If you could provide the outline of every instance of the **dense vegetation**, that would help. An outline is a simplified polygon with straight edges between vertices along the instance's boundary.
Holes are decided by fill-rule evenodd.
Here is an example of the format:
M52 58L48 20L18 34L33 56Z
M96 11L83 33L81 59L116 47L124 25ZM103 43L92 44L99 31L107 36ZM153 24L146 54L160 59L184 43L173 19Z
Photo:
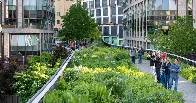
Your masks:
M27 102L27 100L31 98L50 78L57 70L62 62L62 61L64 57L65 59L69 52L65 49L62 47L56 47L56 49L53 54L45 52L43 53L39 56L34 56L28 59L28 66L26 70L21 72L16 72L14 76L14 77L16 81L13 86L13 87L16 91L17 97L18 95L21 99L21 102Z
M153 43L156 47L156 49L170 53L171 53L187 57L191 59L196 60L196 41L195 43L196 37L196 28L193 27L193 23L195 23L195 19L194 21L193 18L189 16L184 16L186 17L177 17L177 18L176 22L172 24L167 35L164 35L163 32L157 33L157 31L154 32L154 34L151 34L148 36ZM158 28L161 29L161 27Z
M150 102L167 103L180 103L184 102L181 93L171 91L163 88L161 84L155 83L153 78L151 75L142 73L131 63L128 51L113 48L109 48L101 47L103 48L93 46L93 47L77 52L74 56L70 63L69 68L66 68L64 72L64 77L58 83L57 89L53 91L48 93L44 98L44 103L65 103L63 102L70 103L146 103Z

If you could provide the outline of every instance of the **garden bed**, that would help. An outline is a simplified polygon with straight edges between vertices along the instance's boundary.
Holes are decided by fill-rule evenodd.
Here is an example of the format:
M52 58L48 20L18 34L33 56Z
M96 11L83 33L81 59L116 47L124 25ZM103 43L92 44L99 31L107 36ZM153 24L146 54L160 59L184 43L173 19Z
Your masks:
M45 52L44 52L39 56L34 56L30 58L28 58L28 62L25 67L26 68L21 68L21 67L16 60L9 60L8 62L4 60L1 60L0 64L2 68L0 70L0 82L1 86L0 88L1 92L0 94L2 98L4 98L5 101L10 101L3 97L14 97L11 95L17 95L17 97L20 97L20 102L22 103L27 102L28 98L29 99L45 84L58 69L62 63L63 61L71 52L63 47L59 46L53 51L53 54Z
M154 82L154 78L151 75L140 72L130 61L129 51L113 48L97 47L93 46L93 47L77 52L72 59L69 65L69 68L66 68L64 72L63 78L58 82L57 89L53 91L48 93L44 98L44 103L66 102L69 103L120 103L118 102L127 103L146 103L150 102L169 103L174 102L183 103L182 94L178 92L174 92L171 90L166 89L160 84Z

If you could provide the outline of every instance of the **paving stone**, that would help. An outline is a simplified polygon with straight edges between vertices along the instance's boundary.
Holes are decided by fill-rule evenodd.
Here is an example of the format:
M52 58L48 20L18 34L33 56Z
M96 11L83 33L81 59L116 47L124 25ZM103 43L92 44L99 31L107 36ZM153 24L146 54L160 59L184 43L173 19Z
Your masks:
M183 95L183 97L185 101L185 103L196 103L196 84L194 84L187 80L181 77L179 78L178 87L178 91L182 93ZM148 60L144 60L141 62L143 62L142 64L138 64L138 60L136 60L136 62L135 66L137 66L142 72L146 73L151 74L150 66L150 62Z

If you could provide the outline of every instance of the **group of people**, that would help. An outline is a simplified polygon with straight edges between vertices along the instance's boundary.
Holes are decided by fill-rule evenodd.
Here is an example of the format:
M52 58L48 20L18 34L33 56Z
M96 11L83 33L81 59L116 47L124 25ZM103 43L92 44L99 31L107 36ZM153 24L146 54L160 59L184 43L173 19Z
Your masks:
M136 54L138 51L138 63L141 64L142 62L142 57L144 54L144 50L141 48L140 47L137 51L133 46L130 51L131 60L135 65Z
M173 64L170 61L170 60L165 53L162 53L162 54L158 52L152 52L152 53L150 56L148 53L148 57L150 60L150 64L152 75L156 76L155 77L155 81L159 83L162 83L163 84L165 88L170 89L172 88L173 82L174 81L175 81L174 90L177 90L178 85L179 73L181 69L181 67L179 63L179 59L176 58Z
M72 40L71 45L71 49L75 51L76 49L80 50L79 49L87 48L87 44L90 43L92 44L94 40L92 38L88 43L86 39L84 39L80 41Z
M174 90L177 90L178 85L179 73L181 69L181 67L179 63L179 59L176 58L173 64L172 62L171 64L170 60L165 53L161 53L153 51L151 54L147 54L147 58L150 60L150 64L152 76L153 74L155 78L155 82L162 83L165 88L170 89L172 88L173 82L174 81L175 81ZM142 56L143 56L145 51L141 48L140 48L137 50L136 48L132 47L130 51L131 60L135 65L136 53L138 54L138 63L141 64L142 62Z

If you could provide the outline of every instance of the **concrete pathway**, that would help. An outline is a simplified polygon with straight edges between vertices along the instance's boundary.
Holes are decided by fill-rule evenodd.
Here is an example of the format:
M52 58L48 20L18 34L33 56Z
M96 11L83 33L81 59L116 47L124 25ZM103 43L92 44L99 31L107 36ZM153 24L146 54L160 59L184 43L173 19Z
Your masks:
M183 97L185 101L185 103L196 103L196 84L194 84L187 80L181 77L179 79L178 87L178 91L183 93ZM149 64L150 61L146 60L141 61L143 62L142 64L138 64L138 60L136 60L136 62L135 66L139 68L142 72L146 73L151 74L151 72Z

